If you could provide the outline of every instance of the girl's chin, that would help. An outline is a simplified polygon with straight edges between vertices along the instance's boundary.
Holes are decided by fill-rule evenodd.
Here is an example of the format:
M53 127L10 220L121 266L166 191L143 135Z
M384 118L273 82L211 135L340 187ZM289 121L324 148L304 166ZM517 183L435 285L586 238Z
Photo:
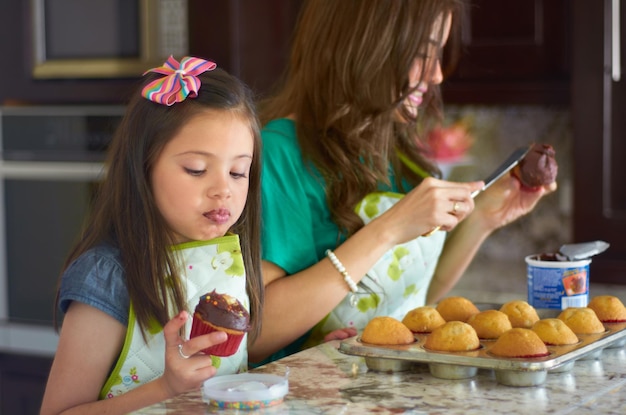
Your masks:
M201 240L209 240L224 236L226 235L231 228L233 224L231 223L227 223L229 224L219 225L213 226L212 229L207 231L208 232L203 232L202 239L198 239Z
M175 244L181 244L189 242L200 241L206 241L214 239L223 236L227 233L229 228L225 227L224 230L215 230L199 233L187 235L178 235L175 239Z

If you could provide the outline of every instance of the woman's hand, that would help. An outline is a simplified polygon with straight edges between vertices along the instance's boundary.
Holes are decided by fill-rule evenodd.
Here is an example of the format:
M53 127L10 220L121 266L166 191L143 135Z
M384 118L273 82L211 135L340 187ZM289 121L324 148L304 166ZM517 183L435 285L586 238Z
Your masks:
M223 342L228 338L225 332L214 332L185 341L178 336L181 329L189 317L187 311L182 311L165 325L163 332L166 344L164 373L161 379L169 397L173 397L186 392L199 389L206 380L214 376L217 370L212 364L212 357L199 352L204 349Z
M343 328L332 331L324 337L324 342L327 342L335 340L343 340L357 335L357 331L355 328L347 327L348 328Z
M510 223L531 211L542 197L557 190L557 182L535 189L528 189L523 187L518 179L513 175L509 173L500 179L476 198L476 206L475 213L480 215L483 222L487 228L493 231Z
M463 183L446 181L433 178L425 178L422 183L406 195L380 217L385 223L385 227L394 238L394 244L402 243L426 234L436 228L447 231L451 230L474 210L474 201L470 194L474 191L481 189L484 185L483 181Z

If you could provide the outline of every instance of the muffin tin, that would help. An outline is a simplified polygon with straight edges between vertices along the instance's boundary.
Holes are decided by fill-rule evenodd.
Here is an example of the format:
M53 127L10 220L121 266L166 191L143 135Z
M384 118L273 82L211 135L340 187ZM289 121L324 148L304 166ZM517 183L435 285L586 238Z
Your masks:
M478 369L493 369L498 383L509 386L535 386L544 383L549 372L564 372L572 369L576 360L596 359L600 357L603 349L611 347L623 347L626 343L626 323L605 323L605 333L578 336L580 340L577 344L562 346L548 346L550 354L544 357L532 358L506 358L493 355L488 351L496 340L481 340L481 348L467 352L443 352L427 350L423 347L427 334L415 334L416 342L408 345L382 346L362 343L359 336L345 340L340 343L339 351L351 355L364 356L367 367L371 370L391 372L408 370L416 363L428 364L431 375L439 378L450 379L470 378L476 375ZM537 309L540 318L555 317L559 310Z

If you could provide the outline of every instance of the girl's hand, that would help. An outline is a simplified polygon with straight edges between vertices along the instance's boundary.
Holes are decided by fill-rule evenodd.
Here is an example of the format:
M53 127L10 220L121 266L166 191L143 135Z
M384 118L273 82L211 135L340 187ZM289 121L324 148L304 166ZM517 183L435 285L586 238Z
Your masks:
M480 213L481 218L487 228L491 230L495 230L508 224L531 211L542 197L557 190L557 182L535 189L529 189L523 188L519 180L511 174L504 176L476 198L476 214Z
M447 231L451 230L474 210L474 201L470 194L474 191L480 189L485 185L482 181L463 183L446 181L433 178L425 178L422 183L407 194L391 208L379 217L385 221L385 227L394 238L394 244L402 243L426 234L436 228Z
M225 332L214 332L185 341L178 336L181 329L189 317L187 311L182 311L165 325L163 332L166 344L165 359L165 368L162 380L168 396L173 397L186 392L199 389L205 381L215 375L217 369L212 364L212 357L199 352L207 347L224 342L228 338Z
M331 332L327 334L324 338L324 342L327 342L335 340L343 340L347 338L355 336L357 334L357 330L354 328L341 328L343 329L338 329Z

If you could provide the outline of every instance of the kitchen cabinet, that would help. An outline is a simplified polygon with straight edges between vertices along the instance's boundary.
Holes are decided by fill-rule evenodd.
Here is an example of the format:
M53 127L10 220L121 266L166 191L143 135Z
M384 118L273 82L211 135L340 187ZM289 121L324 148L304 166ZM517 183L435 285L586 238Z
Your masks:
M569 0L473 0L463 20L461 60L442 86L446 103L463 104L551 104L566 105L569 101L570 50L569 41ZM287 62L291 37L302 0L266 0L251 2L232 0L189 0L189 53L214 59L222 66L245 81L261 94L267 93L282 73Z
M279 78L285 69L293 30L302 0L261 0L249 1L227 0L188 0L189 20L189 48L190 54L215 60L219 66L242 79L258 94L265 95Z
M459 65L443 85L444 100L451 104L550 104L564 105L569 102L570 50L569 26L571 2L567 0L472 0L468 12L464 17L463 51ZM258 0L252 1L230 0L188 0L189 54L213 59L222 67L244 80L260 95L268 93L285 68L294 24L303 0ZM0 43L0 54L12 65L5 65L0 83L0 102L73 103L124 103L137 79L92 79L36 80L32 77L33 49L32 1L4 0L0 3L0 38L12 40Z
M0 5L0 55L2 57L2 76L0 80L0 105L27 104L68 104L125 103L136 82L136 78L114 79L66 79L38 80L33 78L34 50L33 1L15 0L1 0Z
M600 1L574 0L572 4L573 10L573 41L576 45L573 55L572 90L572 117L574 141L574 236L576 241L605 240L612 246L606 251L593 259L590 272L592 281L626 284L626 167L626 74L621 73L621 78L614 77L613 69L624 68L625 44L626 4L619 0L604 0ZM622 26L612 24L613 5L622 3L619 18ZM621 51L614 54L612 44L621 43Z
M570 37L569 32L570 0L472 0L464 17L461 38L462 53L456 69L446 79L442 87L444 102L459 104L499 104L565 105L569 102L570 54Z
M48 375L52 362L52 358L26 355L8 354L0 353L0 414L6 414L35 415L39 413Z

